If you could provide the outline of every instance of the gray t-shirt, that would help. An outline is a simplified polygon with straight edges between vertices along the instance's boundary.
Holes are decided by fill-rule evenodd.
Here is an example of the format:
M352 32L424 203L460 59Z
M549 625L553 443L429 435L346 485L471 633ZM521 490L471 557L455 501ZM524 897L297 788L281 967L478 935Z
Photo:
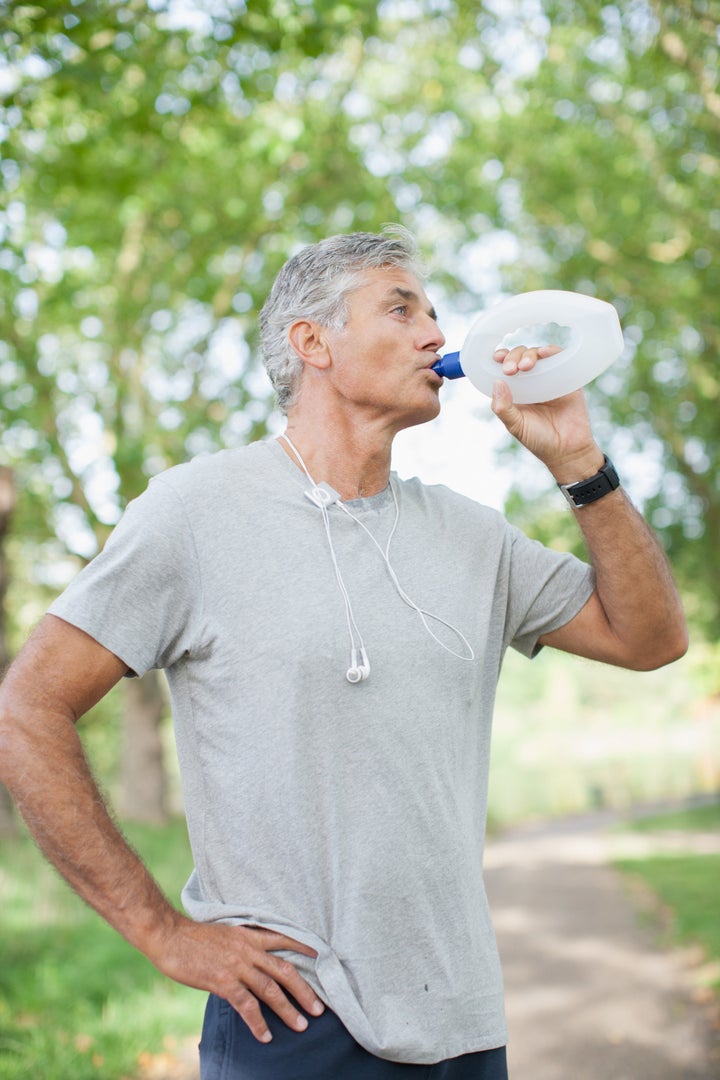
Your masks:
M482 877L491 717L503 652L511 644L530 657L541 634L566 624L593 592L591 568L529 540L499 514L441 487L391 478L400 513L389 556L400 584L416 604L461 630L476 652L473 662L453 656L429 636L417 612L403 602L374 543L337 505L329 509L333 546L370 659L371 677L353 686L346 679L350 650L344 603L337 583L320 510L304 496L308 481L275 441L268 441L199 458L163 473L129 507L103 551L52 606L50 612L81 628L123 660L138 675L154 667L165 668L171 692L188 827L196 867L182 895L185 908L195 920L258 924L286 933L318 950L318 960L287 954L361 1045L380 1057L423 1064L501 1045L506 1041L501 973ZM391 488L347 505L384 548L396 517ZM432 630L457 652L464 650L456 635L431 621Z

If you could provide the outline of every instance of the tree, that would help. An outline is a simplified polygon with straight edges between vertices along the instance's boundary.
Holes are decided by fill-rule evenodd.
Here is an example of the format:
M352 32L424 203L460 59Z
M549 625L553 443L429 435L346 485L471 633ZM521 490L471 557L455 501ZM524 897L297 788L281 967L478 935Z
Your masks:
M0 349L0 451L21 478L23 520L30 521L38 540L55 533L82 560L99 550L127 500L140 493L153 473L197 453L262 435L271 406L268 384L257 380L251 349L255 313L276 269L297 241L356 223L371 222L392 204L347 138L348 119L334 108L336 51L344 55L343 78L351 80L362 37L374 28L375 5L289 4L221 5L191 26L176 23L176 4L98 3L87 1L72 5L5 5L2 129L2 170L8 197L0 222L5 248L0 266L3 334ZM155 738L146 749L145 762L158 761L158 707L154 708ZM145 775L136 761L124 769L125 776ZM134 754L143 743L131 737L124 744Z
M7 588L7 560L5 552L5 541L15 505L15 489L12 471L6 467L0 467L0 671L4 672L10 658L6 630L5 605L5 596ZM0 837L14 835L16 831L16 820L13 813L12 802L8 793L4 786L0 783Z
M332 212L339 223L363 218L362 200L371 195L374 214L389 202L348 143L345 119L326 103L332 88L324 71L330 51L372 26L373 6L364 4L339 16L330 4L318 11L303 5L263 5L251 15L238 7L208 20L201 33L173 26L170 6L131 3L36 7L15 4L3 40L8 58L3 172L11 198L5 212L5 394L2 412L5 452L41 469L43 503L75 507L75 543L82 525L90 526L98 546L126 500L137 494L154 472L199 450L239 441L262 430L269 408L269 391L241 378L252 366L249 352L256 312L276 268L299 238L325 232ZM71 529L60 518L52 523L66 538ZM348 199L338 206L337 190L344 189Z
M615 304L624 324L626 356L590 389L599 434L624 475L633 474L638 495L668 549L684 586L693 622L715 640L720 637L720 565L716 551L720 530L719 331L716 310L720 281L718 183L720 168L719 4L714 0L624 0L603 7L581 0L522 0L512 5L419 2L386 6L384 30L354 90L365 99L364 130L370 160L385 171L397 198L434 244L449 288L468 310L499 293L554 287L594 294ZM409 59L386 77L391 43Z
M19 473L21 497L17 518L38 543L55 534L82 560L100 547L127 499L140 492L151 474L192 454L260 436L271 413L269 386L256 368L255 316L278 266L295 247L329 233L402 220L418 232L448 303L471 311L499 292L554 286L594 293L616 304L626 327L627 355L592 390L601 436L622 470L632 450L649 475L641 494L693 598L692 616L715 638L720 630L720 570L713 547L720 532L717 343L718 213L714 196L718 170L717 0L625 0L599 8L579 0L521 0L507 7L460 0L394 0L350 5L296 0L215 0L189 7L170 0L4 5L0 165L8 199L0 217L4 249L0 258L0 456Z
M534 76L523 83L524 110L504 124L500 160L521 188L526 237L544 256L522 274L523 286L552 285L594 292L616 304L622 316L627 340L626 362L601 380L594 396L608 418L608 436L623 457L633 445L654 463L655 485L647 487L647 512L660 531L693 599L692 614L713 638L720 638L720 567L715 553L720 530L720 426L718 419L720 334L714 302L720 288L720 220L716 195L720 161L718 3L623 3L602 9L564 1L545 5L550 25L545 55ZM526 151L531 130L544 152L535 162Z

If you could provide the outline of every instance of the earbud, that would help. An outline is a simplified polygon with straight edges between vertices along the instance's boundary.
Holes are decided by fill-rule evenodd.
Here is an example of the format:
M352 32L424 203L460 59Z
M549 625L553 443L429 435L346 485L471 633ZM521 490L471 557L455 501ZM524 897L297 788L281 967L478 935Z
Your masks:
M349 682L354 684L363 681L368 678L370 672L370 668L365 648L361 646L360 651L360 663L358 663L358 652L354 647L351 652L351 665L346 673L346 677Z

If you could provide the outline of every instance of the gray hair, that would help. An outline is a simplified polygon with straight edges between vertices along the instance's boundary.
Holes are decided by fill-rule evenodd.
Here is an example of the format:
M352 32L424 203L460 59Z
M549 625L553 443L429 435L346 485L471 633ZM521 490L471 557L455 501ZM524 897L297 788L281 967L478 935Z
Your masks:
M298 319L308 319L335 330L343 329L348 317L348 296L359 285L366 270L400 266L423 280L426 275L415 240L405 228L393 225L385 227L382 234L358 233L334 236L303 249L284 264L260 313L260 330L263 361L276 392L278 405L284 413L296 400L303 364L289 341L289 328Z

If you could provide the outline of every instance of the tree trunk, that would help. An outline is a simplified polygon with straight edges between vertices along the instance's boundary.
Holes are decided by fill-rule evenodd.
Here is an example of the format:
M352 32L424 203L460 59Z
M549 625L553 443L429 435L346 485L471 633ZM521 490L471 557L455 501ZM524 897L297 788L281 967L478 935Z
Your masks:
M0 675L3 675L10 659L7 642L6 627L5 597L8 583L8 570L5 552L5 540L16 501L12 469L0 465ZM18 829L11 798L4 786L0 785L0 836L8 837L16 834Z
M134 678L125 681L125 707L123 721L123 738L121 766L120 814L124 819L149 823L162 823L167 820L166 795L166 783L162 737L162 720L167 706L159 672L152 670L140 679Z

